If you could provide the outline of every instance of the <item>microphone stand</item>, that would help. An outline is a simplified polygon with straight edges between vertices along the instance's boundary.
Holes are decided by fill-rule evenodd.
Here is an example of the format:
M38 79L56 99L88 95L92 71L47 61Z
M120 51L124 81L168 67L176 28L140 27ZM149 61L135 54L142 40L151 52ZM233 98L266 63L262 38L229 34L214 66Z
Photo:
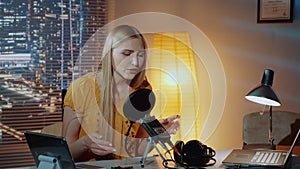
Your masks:
M156 144L158 143L167 151L169 151L165 143L166 141L172 148L172 144L169 140L168 142L168 137L163 138L159 138L159 135L152 136L150 135L147 139L147 143L146 148L140 161L142 169L145 165L145 161L149 152L151 144L153 144L153 146L159 154L163 161L167 161L166 160L162 153L159 149ZM129 149L131 148L127 147L128 142L128 138L130 130L131 129L134 122L132 121L130 121L130 125L127 131L126 136L125 145L125 150L130 157L133 157ZM144 119L140 119L141 124L145 124L145 123ZM150 130L144 129L148 132ZM153 118L152 116L151 118ZM167 132L166 130L165 132ZM162 141L163 139L163 143Z
M152 143L154 147L159 154L159 155L162 159L164 161L166 160L159 149L158 148L155 141L153 140L151 136L149 136L147 140L147 142L148 142L142 158L141 159L140 164L141 162L141 167L144 168L145 161L147 157L148 152L149 153L150 146Z
M159 143L162 148L166 150L166 152L169 152L169 150L166 145L165 143L167 143L173 150L174 148L174 146L170 140L170 135L157 119L153 116L145 116L145 118L141 119L140 118L140 123L149 135L147 142L148 142L142 158L140 162L141 162L141 167L143 168L148 153L149 153L150 146L152 143L154 147L159 154L163 161L166 161L165 157L163 156L161 152L158 148L156 144Z

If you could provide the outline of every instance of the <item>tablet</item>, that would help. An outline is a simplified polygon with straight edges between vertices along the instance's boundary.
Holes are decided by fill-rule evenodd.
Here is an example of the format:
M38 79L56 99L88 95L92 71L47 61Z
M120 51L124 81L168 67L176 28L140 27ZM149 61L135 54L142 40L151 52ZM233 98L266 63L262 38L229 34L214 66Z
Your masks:
M49 162L52 162L54 166L55 165L59 164L60 168L67 169L76 169L75 164L73 160L67 144L66 139L62 137L35 132L30 131L26 131L24 134L31 152L35 161L37 167L38 165L38 168L41 162L42 164L44 160L47 164L47 160L52 160Z

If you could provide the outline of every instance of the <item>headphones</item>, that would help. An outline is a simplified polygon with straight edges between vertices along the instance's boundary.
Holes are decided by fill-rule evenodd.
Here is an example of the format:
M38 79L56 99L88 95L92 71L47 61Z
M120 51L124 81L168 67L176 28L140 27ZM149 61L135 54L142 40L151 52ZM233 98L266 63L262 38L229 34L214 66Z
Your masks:
M215 152L212 148L205 145L200 142L201 141L195 140L191 140L186 143L185 145L183 141L178 141L175 143L175 147L176 147L179 153L174 152L174 158L176 163L184 167L203 167L215 165L216 161L213 157L214 157L216 153Z

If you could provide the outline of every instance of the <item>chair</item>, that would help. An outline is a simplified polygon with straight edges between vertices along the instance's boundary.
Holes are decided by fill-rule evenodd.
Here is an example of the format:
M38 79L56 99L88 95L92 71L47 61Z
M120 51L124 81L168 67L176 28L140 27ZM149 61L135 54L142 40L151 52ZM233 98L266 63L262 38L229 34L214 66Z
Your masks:
M269 112L254 112L244 116L243 121L243 134L244 148L248 148L252 145L264 145L268 145L268 141L269 119ZM287 111L273 111L272 118L273 123L272 124L273 128L273 132L272 132L274 140L274 145L291 145L293 140L296 135L296 133L300 127L299 128L300 122L300 113L291 112Z
M49 134L58 136L62 136L62 122L56 122L56 123L46 126L41 130L41 133Z

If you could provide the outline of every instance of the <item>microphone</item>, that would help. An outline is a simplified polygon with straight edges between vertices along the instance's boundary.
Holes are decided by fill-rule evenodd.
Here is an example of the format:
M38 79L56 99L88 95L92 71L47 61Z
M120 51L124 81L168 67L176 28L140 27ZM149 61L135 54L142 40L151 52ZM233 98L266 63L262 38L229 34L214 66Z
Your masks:
M156 100L155 97L154 93L149 89L139 89L130 94L126 101L125 102L123 107L123 111L126 118L130 120L131 122L135 122L140 119L146 116L147 115L149 115L154 106Z
M125 150L130 157L133 157L133 153L130 149L130 145L128 143L128 137L133 124L138 120L146 116L153 109L155 102L155 96L152 91L153 90L143 88L132 92L126 100L123 106L123 112L125 117L130 120L130 125L128 129L127 130L125 141Z
M125 102L123 107L123 111L126 118L130 120L130 126L126 135L128 136L128 134L133 123L134 123L138 120L141 125L152 139L153 139L155 143L159 143L166 151L169 151L165 143L167 143L179 157L181 155L178 150L173 144L170 139L171 136L158 120L153 116L149 116L150 113L154 106L156 99L154 93L149 89L139 89L130 94L126 101Z

